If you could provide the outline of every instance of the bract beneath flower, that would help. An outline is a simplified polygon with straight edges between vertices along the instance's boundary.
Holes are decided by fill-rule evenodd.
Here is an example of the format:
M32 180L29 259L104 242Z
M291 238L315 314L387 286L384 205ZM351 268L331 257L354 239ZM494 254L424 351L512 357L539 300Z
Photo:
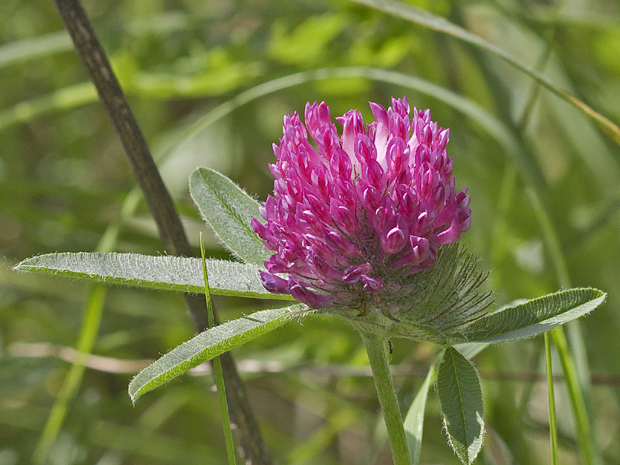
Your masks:
M364 308L366 303L380 306L388 317L395 317L400 307L394 304L411 285L411 277L432 267L438 259L439 246L460 240L460 234L469 229L471 212L466 189L456 193L451 158L447 156L446 145L449 139L449 129L440 128L431 118L430 110L411 110L407 99L392 99L392 106L387 109L376 103L369 103L375 120L366 126L360 112L351 110L337 120L343 128L340 136L324 102L305 105L305 126L296 113L284 117L283 138L273 147L277 162L269 166L275 178L273 196L269 196L260 212L266 223L253 218L252 226L264 242L264 246L275 253L265 263L267 271L262 276L265 287L274 293L288 293L311 307L331 307Z

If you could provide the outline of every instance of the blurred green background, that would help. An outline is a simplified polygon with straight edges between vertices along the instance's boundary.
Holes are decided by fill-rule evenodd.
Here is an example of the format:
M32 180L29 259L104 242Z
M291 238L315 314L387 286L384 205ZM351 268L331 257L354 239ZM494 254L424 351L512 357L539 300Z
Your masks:
M272 145L281 136L282 116L318 99L327 101L334 117L357 107L370 122L369 100L389 106L391 96L407 96L413 107L432 109L433 120L452 130L448 153L453 157L458 190L468 186L474 218L464 241L485 262L498 304L544 294L568 286L594 286L609 292L608 302L568 333L583 380L594 436L604 463L620 462L620 148L581 113L493 55L443 34L355 3L336 0L88 0L84 5L119 77L181 213L194 246L203 230L211 256L228 257L202 223L187 192L187 176L196 165L217 168L262 200L271 190ZM128 210L113 250L157 254L163 250L143 201L132 211L128 195L135 185L120 145L76 55L51 0L3 0L0 9L0 465L32 464L32 457L75 356L89 284L11 271L16 262L42 252L95 250L106 229ZM113 287L107 292L98 336L83 377L60 405L68 410L46 460L51 464L224 464L225 450L211 376L185 376L131 404L126 389L131 376L146 363L194 335L181 295ZM390 464L383 424L360 338L339 319L319 317L293 323L233 351L276 464ZM446 18L510 53L615 122L620 122L620 4L615 0L408 0L412 4ZM550 464L542 337L488 348L475 359L482 376L489 424L481 464ZM407 409L437 351L435 346L395 340L393 357L403 411ZM457 464L442 432L438 403L431 393L427 409L422 456L423 464ZM557 385L561 464L579 464L573 417L562 380ZM218 298L213 300L223 320L260 308L268 302Z

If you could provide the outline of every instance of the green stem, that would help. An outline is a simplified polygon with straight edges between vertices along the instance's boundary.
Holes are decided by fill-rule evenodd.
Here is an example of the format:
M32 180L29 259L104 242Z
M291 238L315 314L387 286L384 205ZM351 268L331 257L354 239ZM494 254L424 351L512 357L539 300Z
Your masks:
M578 430L578 436L585 464L590 465L603 463L600 458L596 449L596 444L591 431L585 400L583 396L576 368L570 352L565 334L562 327L554 328L550 333L557 348L564 373L573 409Z
M558 450L556 418L555 404L551 354L550 341L549 333L545 331L544 337L546 356L546 365L548 388L548 402L549 414L550 436L552 459L553 465L559 465Z
M395 465L410 465L408 447L401 414L390 370L386 352L385 338L377 335L364 332L360 333L367 352L386 426L392 451L393 459Z
M590 375L585 356L581 357L582 363L581 367L583 371L580 377L576 365L572 358L563 327L558 327L551 331L551 335L556 346L565 376L573 410L575 416L578 440L580 445L583 462L587 465L597 465L602 463L600 452L590 426L590 421L584 393L590 393ZM552 262L555 270L560 287L567 289L571 287L568 269L559 239L550 217L546 211L538 194L529 187L526 191L538 221ZM574 330L575 338L581 337L579 331ZM578 325L579 321L573 321L571 325ZM583 342L579 345L583 348Z
M220 357L218 356L213 359L212 365L216 384L224 435L229 465L236 465L236 459L234 443L227 401L223 371ZM212 328L216 326L210 291L206 264L204 244L202 233L200 233L200 247L202 260L205 291L205 297L208 316L209 327Z
M70 369L60 389L41 436L33 454L32 463L39 465L45 463L64 421L71 401L79 389L85 370L84 362L93 349L96 342L102 316L106 292L106 288L102 285L97 284L90 287L84 318L80 331L79 339L77 345L79 356Z

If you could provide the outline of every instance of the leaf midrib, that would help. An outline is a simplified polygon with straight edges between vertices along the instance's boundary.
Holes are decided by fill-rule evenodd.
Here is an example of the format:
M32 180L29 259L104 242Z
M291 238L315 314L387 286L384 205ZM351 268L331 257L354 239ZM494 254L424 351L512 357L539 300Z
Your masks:
M453 367L457 389L458 394L459 398L461 415L462 418L465 435L466 444L465 444L468 463L471 463L468 444L469 444L469 438L465 412L463 406L464 405L463 398L461 394L460 384L458 374L456 367L454 352L452 352L456 349L450 348L450 352L451 362Z

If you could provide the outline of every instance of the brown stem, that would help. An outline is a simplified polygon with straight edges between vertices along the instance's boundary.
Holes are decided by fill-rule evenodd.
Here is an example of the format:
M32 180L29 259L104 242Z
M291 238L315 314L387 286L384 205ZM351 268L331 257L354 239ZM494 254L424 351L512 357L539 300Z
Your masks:
M149 209L155 220L165 249L169 254L179 256L193 256L192 250L187 238L171 197L165 186L142 133L108 61L107 57L96 36L89 20L81 5L79 0L53 0L78 53L92 81L96 87L100 98L122 143L135 178L143 193ZM245 462L258 465L269 465L271 461L265 447L256 421L247 401L245 389L239 377L232 357L225 353L221 358L225 381L231 418L238 436L239 445ZM185 294L186 303L197 331L204 331L208 326L205 302L203 297L195 295Z

